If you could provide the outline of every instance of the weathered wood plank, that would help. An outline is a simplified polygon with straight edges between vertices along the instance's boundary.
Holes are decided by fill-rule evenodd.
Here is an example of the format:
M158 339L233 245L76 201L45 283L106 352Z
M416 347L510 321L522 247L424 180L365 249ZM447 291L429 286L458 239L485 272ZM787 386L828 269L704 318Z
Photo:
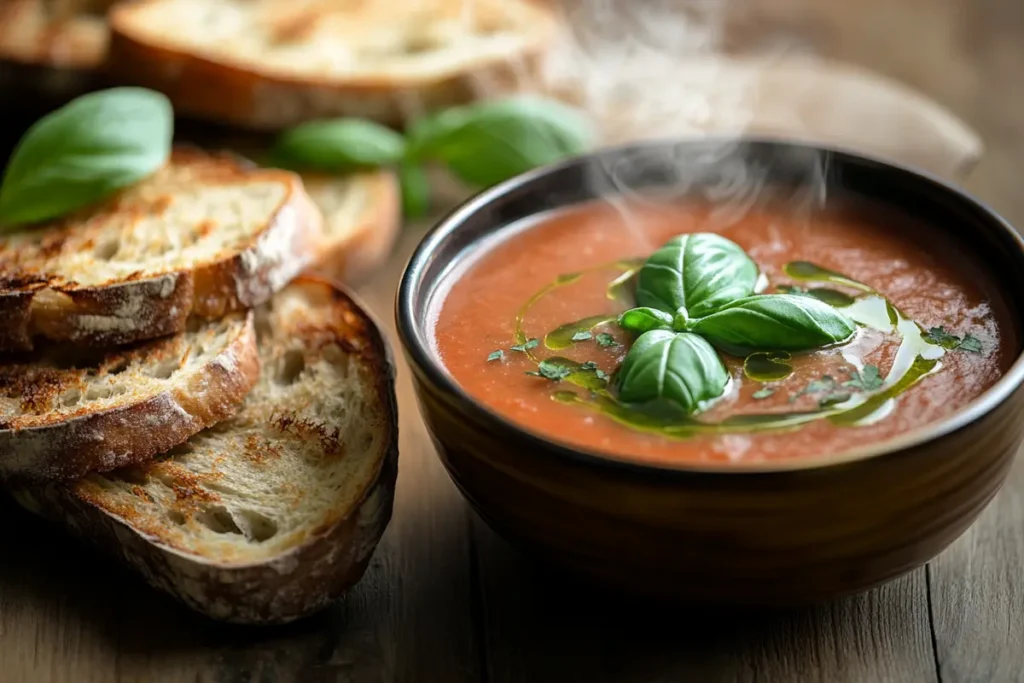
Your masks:
M1007 484L994 502L965 536L930 565L930 585L939 669L943 683L995 681L1010 683L1024 680L1024 525L1024 462L1018 461Z

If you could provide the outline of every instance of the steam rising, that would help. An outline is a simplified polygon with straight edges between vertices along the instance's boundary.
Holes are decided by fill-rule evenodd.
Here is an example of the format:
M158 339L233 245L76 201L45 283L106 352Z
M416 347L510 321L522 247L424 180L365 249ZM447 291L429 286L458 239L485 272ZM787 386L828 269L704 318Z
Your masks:
M662 150L652 165L649 154L633 158L626 156L602 166L590 179L598 194L614 205L631 225L630 204L686 198L704 198L714 205L711 229L723 229L742 219L753 206L766 200L784 201L791 213L807 215L824 202L828 160L812 153L786 160L786 167L798 169L797 189L780 198L779 188L766 185L771 170L762 159L751 158L739 143L740 136L750 132L758 110L762 73L797 48L781 41L743 59L725 58L723 49L728 11L742 10L743 0L654 0L629 2L618 0L573 0L563 5L564 33L545 58L536 88L574 103L590 114L599 126L604 144L716 136L697 150ZM650 249L640 230L634 230L642 246ZM650 189L652 176L657 177L658 191Z

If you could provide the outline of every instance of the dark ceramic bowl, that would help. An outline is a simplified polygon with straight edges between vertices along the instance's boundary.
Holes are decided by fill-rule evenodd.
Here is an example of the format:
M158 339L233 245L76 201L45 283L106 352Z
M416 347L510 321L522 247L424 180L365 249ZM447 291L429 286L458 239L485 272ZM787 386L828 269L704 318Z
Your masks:
M649 143L608 150L521 176L477 195L442 221L418 247L402 279L397 300L397 326L412 370L423 415L450 475L479 514L501 535L584 577L631 591L695 601L752 605L806 603L866 589L926 563L966 530L1000 488L1024 434L1024 363L1019 356L1005 377L964 409L942 421L886 442L819 459L767 463L754 467L642 465L556 443L501 418L461 390L432 349L428 316L440 282L483 238L522 218L584 201L610 189L662 196L667 192L706 196L723 189L723 179L742 167L775 191L800 194L824 180L830 196L860 197L911 212L935 229L949 232L988 266L996 284L1006 293L1020 340L1024 303L1024 242L1005 221L960 191L915 171L848 153L770 140L746 140L725 148L717 141Z

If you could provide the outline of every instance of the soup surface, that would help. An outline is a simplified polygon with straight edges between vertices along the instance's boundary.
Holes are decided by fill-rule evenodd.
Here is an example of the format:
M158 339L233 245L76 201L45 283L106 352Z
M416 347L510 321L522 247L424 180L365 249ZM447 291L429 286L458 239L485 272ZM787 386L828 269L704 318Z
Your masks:
M956 412L996 382L1012 363L1018 348L1017 329L990 279L951 240L903 216L860 205L835 207L801 216L768 207L750 209L740 218L723 219L710 205L690 204L616 206L597 201L504 228L447 279L435 302L434 343L444 365L466 392L504 417L554 440L639 461L660 463L727 462L743 463L836 454L898 435ZM856 323L854 335L840 342L792 352L727 349L710 339L729 379L721 395L691 410L660 400L643 406L621 400L625 372L618 372L638 335L620 326L615 317L636 305L638 269L673 236L694 233L717 233L741 247L760 270L755 292L815 298Z

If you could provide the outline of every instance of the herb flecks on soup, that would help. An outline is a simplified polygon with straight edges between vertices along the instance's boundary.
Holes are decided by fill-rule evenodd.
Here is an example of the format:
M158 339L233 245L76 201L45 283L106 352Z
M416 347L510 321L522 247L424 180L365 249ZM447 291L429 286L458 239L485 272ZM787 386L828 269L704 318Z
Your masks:
M830 211L805 222L788 221L785 213L760 210L721 230L706 230L704 206L636 207L624 215L597 203L552 215L490 247L454 280L434 326L437 348L446 366L469 393L505 416L556 440L648 461L757 460L837 453L932 422L960 407L995 382L1009 364L1000 323L1005 310L976 271L935 235L928 235L928 252L920 248L923 231L900 218L861 211Z

